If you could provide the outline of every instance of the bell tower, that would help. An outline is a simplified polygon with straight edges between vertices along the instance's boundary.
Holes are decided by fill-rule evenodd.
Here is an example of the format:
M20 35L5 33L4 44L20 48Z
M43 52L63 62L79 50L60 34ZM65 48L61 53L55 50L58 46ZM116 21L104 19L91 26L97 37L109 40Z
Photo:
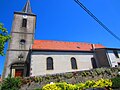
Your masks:
M4 67L3 76L2 74L3 78L8 76L9 74L13 77L20 76L22 77L29 76L30 69L29 54L31 46L32 45L34 40L34 36L36 24L36 15L32 13L32 10L30 5L30 1L28 0L25 5L22 11L20 12L14 12L14 17L12 27L11 33L11 37L12 37L9 43L9 47L8 47L6 59Z

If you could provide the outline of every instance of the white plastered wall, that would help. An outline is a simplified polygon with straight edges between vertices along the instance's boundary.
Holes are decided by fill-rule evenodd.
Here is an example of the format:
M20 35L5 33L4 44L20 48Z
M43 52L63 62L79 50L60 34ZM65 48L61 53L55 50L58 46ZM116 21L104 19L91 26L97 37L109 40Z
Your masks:
M73 53L67 53L67 54L63 52L64 53L60 52L56 52L52 53L54 52L50 53L50 52L48 53L35 53L37 54L33 53L31 56L31 76L35 76L49 74L63 73L65 72L78 71L92 69L92 66L91 59L93 56L93 54L91 53L81 53L77 54ZM47 70L46 67L46 60L48 57L52 57L53 59L53 65L54 69L52 70ZM71 60L70 62L71 57L77 58L76 59L78 69L72 69L71 66Z

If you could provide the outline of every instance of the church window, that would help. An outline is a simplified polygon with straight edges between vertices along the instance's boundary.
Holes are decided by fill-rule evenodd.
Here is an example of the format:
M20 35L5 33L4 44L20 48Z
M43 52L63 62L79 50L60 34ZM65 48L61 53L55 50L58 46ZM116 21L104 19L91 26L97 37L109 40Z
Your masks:
M49 57L47 59L47 70L53 70L53 58Z
M23 45L27 42L23 39L21 39L20 42L21 45Z
M26 27L27 25L27 19L23 19L22 23L22 27Z
M113 50L113 52L116 58L120 58L119 57L117 50Z
M71 59L71 63L72 69L77 69L77 63L75 58L73 56Z

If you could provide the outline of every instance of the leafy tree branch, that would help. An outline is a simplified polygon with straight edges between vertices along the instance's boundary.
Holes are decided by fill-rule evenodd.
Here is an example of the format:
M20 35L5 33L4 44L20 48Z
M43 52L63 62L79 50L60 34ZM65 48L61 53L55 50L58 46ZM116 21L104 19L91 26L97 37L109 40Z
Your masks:
M5 44L11 37L8 33L7 29L3 27L5 26L1 23L0 24L0 55L4 55L4 52Z

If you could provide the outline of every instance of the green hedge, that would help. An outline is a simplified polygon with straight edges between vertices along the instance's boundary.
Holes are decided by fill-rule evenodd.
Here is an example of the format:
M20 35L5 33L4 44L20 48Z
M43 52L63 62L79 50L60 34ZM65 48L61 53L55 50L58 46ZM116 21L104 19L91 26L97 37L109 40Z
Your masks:
M113 84L112 83L112 88L120 88L120 77L115 77L117 78L112 78L111 80Z

